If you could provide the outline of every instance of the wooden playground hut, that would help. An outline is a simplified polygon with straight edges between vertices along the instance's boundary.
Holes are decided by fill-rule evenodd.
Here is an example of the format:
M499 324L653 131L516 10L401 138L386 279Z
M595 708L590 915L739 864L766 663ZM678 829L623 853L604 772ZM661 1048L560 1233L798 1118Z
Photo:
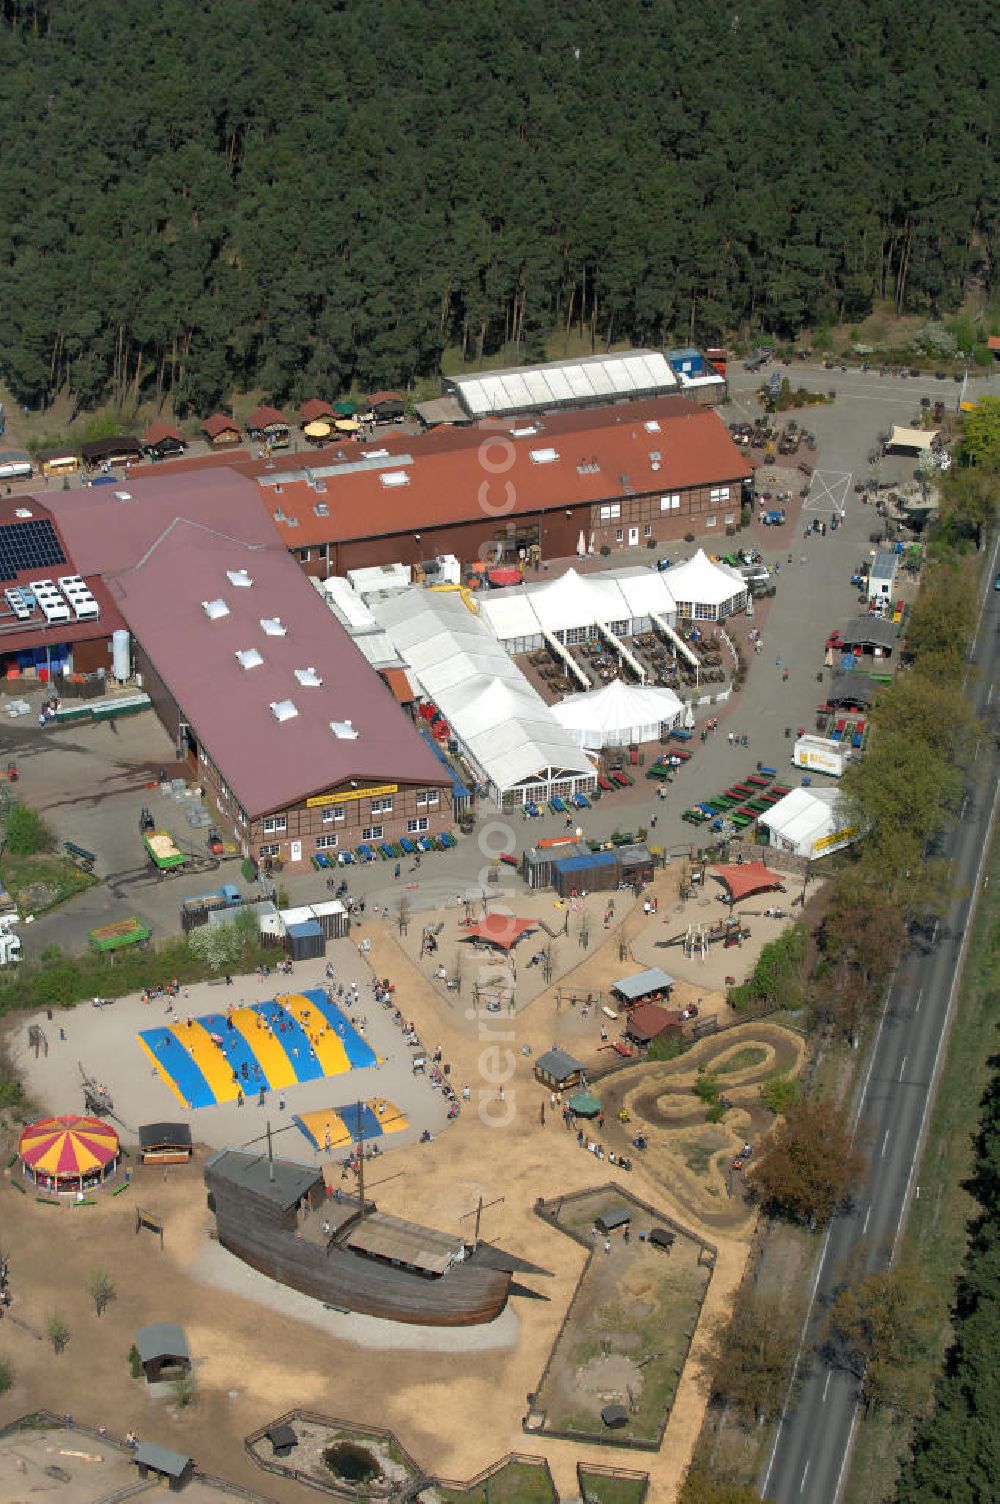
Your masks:
M151 1472L166 1480L170 1491L177 1491L181 1489L193 1470L193 1459L188 1455L179 1453L155 1443L139 1441L132 1455L141 1479L147 1480Z
M178 1325L171 1323L154 1323L137 1330L135 1341L141 1365L148 1383L176 1380L190 1373L192 1365L190 1351L185 1334Z
M561 1090L568 1089L579 1084L583 1077L584 1068L580 1062L554 1044L552 1048L540 1055L535 1062L534 1073L536 1080L551 1090Z
M625 1030L626 1037L641 1047L645 1047L665 1033L679 1038L682 1032L682 1021L679 1013L664 1008L654 1003L643 1003L634 1009L629 1016Z
M192 1159L193 1147L190 1125L184 1123L159 1122L139 1126L140 1159L143 1164L154 1163L187 1163Z

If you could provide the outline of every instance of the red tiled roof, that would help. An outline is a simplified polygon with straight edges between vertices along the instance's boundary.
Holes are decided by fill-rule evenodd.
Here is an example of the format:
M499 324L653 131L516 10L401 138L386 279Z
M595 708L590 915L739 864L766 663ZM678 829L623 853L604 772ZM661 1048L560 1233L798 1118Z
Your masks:
M302 403L299 410L302 422L307 423L326 418L334 419L336 415L331 405L323 399L311 398Z
M306 461L286 461L279 471L258 464L252 468L271 514L280 511L279 531L289 548L381 536L465 522L483 514L483 495L507 515L528 514L622 498L622 494L667 493L699 485L738 483L752 470L714 410L672 396L531 419L491 420L486 427L441 428L419 436L395 434L365 445L319 451ZM382 450L401 461L366 470L327 475L322 493L292 476L307 464L312 468L362 459ZM409 479L386 486L382 477L394 470ZM328 515L316 515L317 502L325 503Z
M166 439L171 439L179 443L185 442L181 433L176 427L162 420L157 420L150 424L143 436L144 445L152 447Z
M401 402L404 400L402 394L397 391L389 390L383 390L372 393L368 395L368 401L372 406L386 402Z
M987 340L987 345L989 350L996 353L1000 353L1000 336L989 336Z
M240 432L240 426L233 418L221 413L215 413L203 421L201 425L202 432L210 439L214 439L221 434L228 431Z
M288 426L288 421L281 411L269 405L261 405L250 414L247 420L247 429L261 429L275 425Z
M403 705L410 704L415 700L416 696L405 672L401 669L388 668L380 670L381 676L398 702Z

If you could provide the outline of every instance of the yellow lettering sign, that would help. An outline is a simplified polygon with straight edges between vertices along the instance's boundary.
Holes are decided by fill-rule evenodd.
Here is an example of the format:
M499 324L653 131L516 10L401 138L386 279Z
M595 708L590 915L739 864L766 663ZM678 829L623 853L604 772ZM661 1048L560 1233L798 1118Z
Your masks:
M307 808L315 808L346 803L368 798L377 798L394 794L398 792L398 785L394 783L381 786L352 789L307 798L306 804Z
M848 827L816 840L813 844L813 852L820 852L835 844L850 840L856 833L857 827Z

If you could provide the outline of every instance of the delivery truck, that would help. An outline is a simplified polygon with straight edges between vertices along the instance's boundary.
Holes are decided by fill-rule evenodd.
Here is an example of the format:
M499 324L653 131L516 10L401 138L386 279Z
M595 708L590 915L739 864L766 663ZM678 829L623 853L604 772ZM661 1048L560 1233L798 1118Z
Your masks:
M794 744L792 760L793 765L802 769L835 777L841 777L850 755L850 747L839 742L817 736L805 735L798 738Z

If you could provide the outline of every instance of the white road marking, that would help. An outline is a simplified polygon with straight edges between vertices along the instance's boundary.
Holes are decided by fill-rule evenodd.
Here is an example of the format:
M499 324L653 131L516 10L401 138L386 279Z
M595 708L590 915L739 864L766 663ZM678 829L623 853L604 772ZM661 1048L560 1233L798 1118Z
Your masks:
M800 1485L800 1495L804 1490L806 1480L810 1465L810 1461L807 1461L803 1470L802 1479Z
M887 1129L883 1139L880 1157L884 1157L886 1152L887 1142L890 1135L890 1129Z
M918 994L914 1010L915 1015L919 1013L924 993L924 988L921 987Z
M987 705L991 705L994 691L994 685L995 684L991 683L988 692L986 702Z
M868 1206L865 1217L862 1231L864 1237L867 1233L868 1225L871 1213L871 1205Z
M898 1079L902 1083L906 1064L908 1057L904 1055L903 1060L901 1064Z
M822 1401L825 1403L832 1375L832 1370L828 1370L823 1390Z
M811 477L808 494L803 504L803 511L840 511L845 505L854 472L836 472L816 470Z

